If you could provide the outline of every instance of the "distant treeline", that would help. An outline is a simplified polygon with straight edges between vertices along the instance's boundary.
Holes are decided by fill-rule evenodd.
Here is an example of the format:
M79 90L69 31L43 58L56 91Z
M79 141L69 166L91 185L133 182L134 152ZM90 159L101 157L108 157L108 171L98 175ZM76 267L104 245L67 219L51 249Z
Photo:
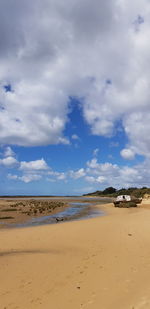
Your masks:
M150 188L144 187L140 188L134 187L127 188L129 189L122 188L118 190L117 189L112 187L108 187L102 191L98 190L92 193L84 194L85 197L85 195L92 196L108 196L115 197L119 195L131 195L137 197L143 197L145 193L146 194L150 194Z

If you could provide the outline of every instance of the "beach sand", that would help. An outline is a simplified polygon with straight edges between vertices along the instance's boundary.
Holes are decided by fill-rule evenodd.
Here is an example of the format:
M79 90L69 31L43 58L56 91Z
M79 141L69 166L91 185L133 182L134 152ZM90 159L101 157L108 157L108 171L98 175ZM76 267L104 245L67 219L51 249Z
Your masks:
M100 205L101 209L106 211L107 215L88 220L68 222L54 225L50 225L18 229L0 229L0 309L28 309L32 308L55 309L78 309L82 308L87 309L133 309L150 308L150 204L142 204L138 208L126 209L115 208L111 203L104 206Z

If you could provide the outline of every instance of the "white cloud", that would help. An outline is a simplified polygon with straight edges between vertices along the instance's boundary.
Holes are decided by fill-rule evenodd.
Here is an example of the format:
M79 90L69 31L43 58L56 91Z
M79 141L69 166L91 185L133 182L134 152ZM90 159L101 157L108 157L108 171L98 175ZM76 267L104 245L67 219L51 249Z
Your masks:
M19 163L15 157L15 154L11 148L11 147L8 146L4 148L4 152L1 155L4 157L0 159L0 165L2 165L7 168L11 168L16 167L20 164Z
M20 177L18 177L18 179L26 183L28 183L34 181L40 180L42 177L41 175L31 174L26 174L28 175L24 175Z
M9 146L8 145L5 149L4 153L4 157L11 157L15 156L15 154L11 147Z
M87 162L87 166L90 168L97 168L98 166L97 160L98 159L94 158L92 160Z
M18 163L16 171L19 173L17 175L13 175L9 173L7 176L8 179L14 180L18 180L28 183L32 181L36 181L43 178L44 180L44 178L48 181L54 182L59 181L66 181L67 177L67 173L62 172L58 172L53 170L49 167L44 159L38 159L40 160L31 161L27 162L27 161L16 162ZM0 163L4 165L5 162L5 167L10 167L9 157L8 157L1 160ZM51 176L51 178L48 177ZM15 166L10 166L13 167ZM7 163L6 161L7 159Z
M82 168L76 171L70 171L69 173L70 177L74 179L78 179L84 177L86 174L84 168Z
M28 183L33 181L37 181L41 179L43 177L40 175L32 174L28 174L21 176L9 174L7 176L8 179L13 180L19 180L25 183Z
M100 186L99 189L101 189L108 186L113 186L117 188L123 187L138 186L136 187L143 186L150 186L150 160L148 159L141 163L130 167L128 165L120 166L116 164L112 164L108 162L102 163L100 163L96 160L93 165L93 158L92 160L87 162L87 167L85 170L86 175L84 179L89 183L96 186L95 188L98 188L98 182Z
M149 135L150 129L150 112L149 108L144 108L144 105L143 107L144 111L136 111L138 112L133 113L124 119L125 130L127 134L129 137L131 145L135 152L140 154L142 155L146 155L146 157L150 157L150 133ZM142 106L141 105L141 110L142 110Z
M51 169L51 170L47 172L47 175L51 175L49 176L53 177L55 178L48 178L49 181L56 180L65 180L67 176L64 172L58 172Z
M150 76L149 67L150 43L147 39L150 34L150 2L146 0L131 1L127 0L102 1L78 0L52 1L44 0L35 4L33 1L25 0L20 1L14 0L12 6L9 0L0 1L0 18L1 22L0 37L2 41L0 53L0 143L30 146L63 143L69 143L68 139L63 134L69 115L69 97L72 96L83 99L81 103L84 117L91 128L92 134L110 136L115 133L115 127L119 120L129 139L129 147L134 147L134 152L149 156L150 150L150 141L148 132L150 132L150 106L149 101L150 93L149 82ZM4 90L3 86L11 84L12 92ZM5 21L9 20L9 24Z
M40 171L47 170L48 168L48 166L44 159L42 158L43 159L33 161L29 161L29 162L24 161L20 162L20 170L27 171L32 171L33 169L33 171L37 170L35 171Z
M118 180L120 173L120 169L118 165L109 163L110 162L101 163L100 164L96 158L95 158L90 161L87 162L87 164L86 175L85 180L91 183L100 184L102 184L106 186L109 184L112 185L116 179Z
M66 177L65 173L59 173L59 175L57 177L58 180L65 180L66 178Z
M8 168L10 168L15 166L19 163L18 162L15 158L11 156L7 156L6 158L0 159L0 164Z
M122 175L124 179L125 178L127 177L128 180L128 177L137 177L138 175L138 170L133 167L132 168L130 167L122 167L124 168L120 169L120 175Z
M102 179L106 177L106 176L109 177L112 175L114 176L118 176L119 174L119 166L117 164L113 164L108 162L102 163L98 163L97 159L92 159L92 160L87 162L87 166L88 166L86 170L87 172L88 173L93 175L102 176Z
M86 176L85 179L86 181L91 183L100 184L107 183L107 178L103 176L94 177L92 176Z
M96 181L99 183L103 183L107 182L107 178L103 176L98 176L100 177L97 177Z
M99 148L95 148L97 149L94 149L93 154L93 156L97 157L95 156L97 156L99 152Z
M123 158L129 160L133 160L135 156L135 154L133 150L131 149L123 149L120 153Z
M91 176L86 176L85 179L87 181L91 183L97 182L96 181L95 177Z

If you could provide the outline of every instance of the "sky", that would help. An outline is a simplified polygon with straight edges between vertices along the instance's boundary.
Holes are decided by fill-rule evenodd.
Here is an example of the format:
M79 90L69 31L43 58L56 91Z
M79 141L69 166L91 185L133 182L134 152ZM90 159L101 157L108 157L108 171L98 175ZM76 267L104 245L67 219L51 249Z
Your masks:
M0 0L0 195L78 195L103 189L109 186L120 188L150 186L150 72L149 68L150 60L150 0L92 0L38 0L34 1L26 0Z

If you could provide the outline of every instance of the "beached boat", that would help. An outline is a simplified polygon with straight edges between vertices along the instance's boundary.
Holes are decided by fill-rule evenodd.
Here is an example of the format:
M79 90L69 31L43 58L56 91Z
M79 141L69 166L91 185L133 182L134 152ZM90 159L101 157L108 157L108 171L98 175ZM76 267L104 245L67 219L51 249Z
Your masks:
M127 195L121 195L117 196L117 197L114 202L114 206L117 207L135 207L142 202L142 198L137 198L133 196Z

